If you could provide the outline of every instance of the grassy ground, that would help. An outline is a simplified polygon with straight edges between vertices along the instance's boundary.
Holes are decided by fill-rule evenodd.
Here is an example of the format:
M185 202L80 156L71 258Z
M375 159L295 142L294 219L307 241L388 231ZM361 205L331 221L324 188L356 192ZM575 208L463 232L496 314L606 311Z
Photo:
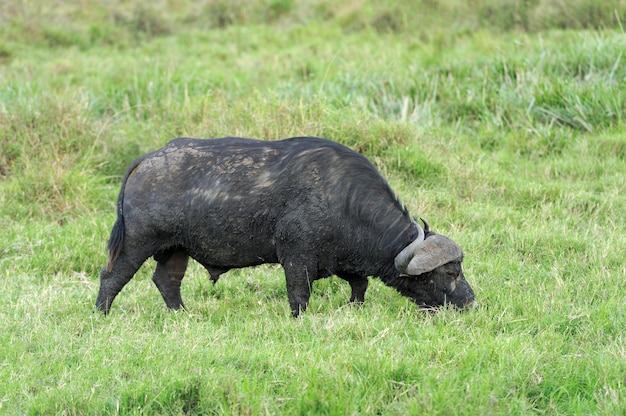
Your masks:
M420 1L410 10L403 2L315 1L196 2L108 3L76 1L4 3L0 8L0 385L0 414L626 414L626 273L624 232L626 159L626 39L619 23L625 17L623 2L491 1ZM94 312L98 270L106 260L105 244L115 216L115 202L123 169L133 158L181 135L208 137L235 135L272 139L298 135L319 135L350 145L375 162L413 214L427 218L434 230L454 238L466 251L465 270L481 307L466 313L447 310L427 315L373 278L363 307L346 306L349 286L335 277L316 283L309 310L299 320L290 319L282 269L268 266L228 273L213 287L199 265L192 265L182 285L188 313L168 313L150 278L153 265L148 263L121 293L107 319Z

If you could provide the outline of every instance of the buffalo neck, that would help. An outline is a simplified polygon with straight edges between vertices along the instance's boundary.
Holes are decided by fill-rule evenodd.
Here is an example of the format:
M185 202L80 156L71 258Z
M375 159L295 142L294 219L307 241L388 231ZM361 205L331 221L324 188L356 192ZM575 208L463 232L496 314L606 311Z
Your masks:
M378 243L377 251L380 253L379 262L374 273L369 274L378 277L385 283L395 279L401 274L395 267L395 257L418 236L418 230L416 224L412 221L408 215L404 215L401 220L397 222L394 226L382 233Z

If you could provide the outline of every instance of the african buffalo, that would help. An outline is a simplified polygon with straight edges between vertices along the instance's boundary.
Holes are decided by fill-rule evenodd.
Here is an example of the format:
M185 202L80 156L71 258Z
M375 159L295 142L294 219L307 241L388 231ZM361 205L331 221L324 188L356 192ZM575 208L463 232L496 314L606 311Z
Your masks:
M300 137L277 141L264 141L229 137L218 139L177 138L160 149L136 159L126 171L117 203L117 217L108 243L109 259L100 274L100 287L95 306L106 314L116 296L150 255L158 262L152 278L170 309L184 308L179 288L190 256L204 266L214 282L227 270L269 263L280 263L284 269L289 302L294 318L307 308L313 281L333 274L349 282L352 291L350 301L363 302L369 276L375 276L425 309L447 304L463 307L473 302L474 294L462 271L462 249L447 237L433 233L423 219L423 228L409 214L371 162L360 154L340 144L322 138Z

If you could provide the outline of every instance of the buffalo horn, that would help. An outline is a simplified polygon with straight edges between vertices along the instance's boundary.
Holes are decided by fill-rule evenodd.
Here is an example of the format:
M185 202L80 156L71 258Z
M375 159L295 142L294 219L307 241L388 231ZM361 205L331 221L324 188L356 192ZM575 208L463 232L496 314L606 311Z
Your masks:
M449 238L444 236L435 234L424 240L423 230L418 226L419 233L418 238L403 250L395 259L396 268L402 273L415 276L431 271L438 267L453 261L462 261L463 255L461 248ZM424 226L428 227L426 222Z
M396 269L402 273L407 273L407 267L412 259L413 258L413 254L416 250L424 242L425 232L416 221L415 224L418 230L418 235L415 240L402 250L396 257L394 262ZM428 227L427 223L422 219L426 227Z
M440 235L432 235L427 239L414 251L413 256L406 269L406 273L410 275L419 275L433 270L447 263L455 261L461 261L463 257L462 249L457 244L447 237Z

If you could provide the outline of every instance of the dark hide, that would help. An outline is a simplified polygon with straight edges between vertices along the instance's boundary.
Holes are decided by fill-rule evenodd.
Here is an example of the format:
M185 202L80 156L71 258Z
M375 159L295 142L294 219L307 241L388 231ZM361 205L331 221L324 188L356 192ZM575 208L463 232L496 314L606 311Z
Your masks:
M162 148L139 158L131 164L124 178L117 205L118 216L109 241L109 261L100 274L101 286L95 306L107 314L115 297L147 258L153 256L157 263L153 279L169 308L182 308L180 285L190 256L209 270L213 282L228 270L268 263L280 263L285 272L289 302L294 317L307 308L313 281L335 274L348 281L352 289L351 301L363 302L369 276L376 276L422 306L432 307L450 303L461 307L473 301L473 294L462 274L460 260L455 260L452 267L458 273L451 279L445 265L419 276L407 276L394 266L394 258L418 237L421 229L411 218L377 170L366 158L344 146L324 139L304 137L272 142L233 138L207 140L183 138L175 139ZM450 290L453 281L466 286L468 290Z

